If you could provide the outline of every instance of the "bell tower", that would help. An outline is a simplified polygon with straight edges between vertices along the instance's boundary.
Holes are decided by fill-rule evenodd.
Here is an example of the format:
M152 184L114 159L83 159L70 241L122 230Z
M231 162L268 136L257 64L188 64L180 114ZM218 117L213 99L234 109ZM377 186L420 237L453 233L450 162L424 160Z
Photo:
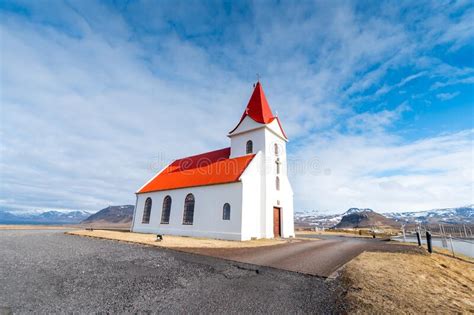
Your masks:
M248 104L245 109L238 124L228 135L231 139L231 157L241 156L247 154L254 154L260 151L264 154L273 149L275 152L275 143L280 147L286 147L287 138L284 132L278 117L274 116L265 96L261 83L257 82ZM265 134L266 131L272 133L276 138L271 137Z
M259 173L261 181L261 198L260 202L261 212L261 219L264 223L261 233L266 237L273 237L294 235L294 226L286 227L281 224L278 228L278 222L285 222L284 217L289 216L293 217L293 193L287 175L286 144L288 140L278 117L273 114L263 90L261 83L257 82L249 101L237 126L227 135L231 140L231 158L255 153L259 163Z

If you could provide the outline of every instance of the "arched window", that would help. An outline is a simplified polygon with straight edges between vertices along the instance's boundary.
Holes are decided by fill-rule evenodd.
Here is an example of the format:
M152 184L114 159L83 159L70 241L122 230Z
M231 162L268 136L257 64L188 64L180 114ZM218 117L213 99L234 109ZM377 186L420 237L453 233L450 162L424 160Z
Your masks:
M275 143L274 146L274 152L277 157L279 153L279 148L277 143Z
M145 202L144 210L142 219L142 223L148 224L150 221L150 217L152 205L152 200L151 198L147 198Z
M164 198L163 203L161 219L161 224L169 224L170 214L171 207L172 201L171 197L168 195Z
M184 207L183 222L184 225L191 225L193 224L194 210L195 200L193 194L188 194L185 199Z
M230 216L231 208L229 203L225 203L223 207L223 220L230 220Z
M253 142L250 140L248 140L246 144L246 154L251 154L253 151Z
M280 190L280 180L278 176L276 178L276 190Z

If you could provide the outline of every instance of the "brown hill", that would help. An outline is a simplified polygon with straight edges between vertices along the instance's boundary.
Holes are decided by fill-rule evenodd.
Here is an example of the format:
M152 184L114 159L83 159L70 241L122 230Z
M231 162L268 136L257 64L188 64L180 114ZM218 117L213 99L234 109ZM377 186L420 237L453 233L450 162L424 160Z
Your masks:
M369 209L361 209L353 208L348 210L339 223L334 227L339 229L358 228L384 227L400 227L400 224L394 220L386 217Z
M134 207L133 205L124 205L122 206L110 206L99 211L81 222L82 225L103 226L130 226L132 219L133 215Z

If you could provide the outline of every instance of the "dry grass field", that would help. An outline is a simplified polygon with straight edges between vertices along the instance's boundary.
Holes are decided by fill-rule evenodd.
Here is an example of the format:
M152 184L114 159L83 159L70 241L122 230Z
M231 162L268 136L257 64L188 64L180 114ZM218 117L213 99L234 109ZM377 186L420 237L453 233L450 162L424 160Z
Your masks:
M474 263L464 261L438 254L427 255L398 253L365 252L345 266L341 275L341 279L348 289L346 300L349 306L350 313L377 314L421 314L474 313Z
M173 248L244 248L276 245L288 242L287 240L282 240L264 239L248 241L231 241L211 239L203 238L185 237L165 235L163 241L156 241L156 234L148 234L116 231L98 230L88 231L90 230L78 230L74 231L66 232L66 234L91 237L115 240L154 246Z
M435 246L433 246L433 252L439 254L449 257L453 257L453 252L452 254L451 250ZM459 253L456 252L454 256L457 259L472 263L474 264L474 258L472 258L463 254ZM419 246L415 243L411 243L398 241L397 240L393 240L389 242L395 244L399 245L412 246L417 247ZM423 247L426 248L426 244L423 244Z

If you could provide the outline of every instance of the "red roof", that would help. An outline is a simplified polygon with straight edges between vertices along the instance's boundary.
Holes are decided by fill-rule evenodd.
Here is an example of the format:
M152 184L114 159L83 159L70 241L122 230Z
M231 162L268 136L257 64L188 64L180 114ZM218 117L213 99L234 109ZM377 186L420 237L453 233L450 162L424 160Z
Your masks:
M244 171L255 155L249 155L233 158L229 158L230 154L230 148L226 148L176 160L168 166L137 192L141 193L190 187L237 182Z
M275 119L276 119L285 138L287 137L282 127L278 117L274 116L269 105L264 93L261 83L257 82L253 92L246 108L238 124L230 133L235 131L246 116L250 117L255 121L262 124L267 124L271 123Z

